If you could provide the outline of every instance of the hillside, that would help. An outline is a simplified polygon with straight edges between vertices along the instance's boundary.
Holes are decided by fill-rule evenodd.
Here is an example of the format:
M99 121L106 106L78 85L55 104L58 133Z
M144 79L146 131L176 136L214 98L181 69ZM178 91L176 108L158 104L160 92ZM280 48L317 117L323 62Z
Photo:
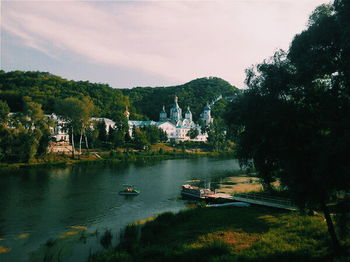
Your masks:
M168 114L170 109L173 104L175 94L179 99L179 105L184 112L189 105L195 121L199 116L207 102L210 102L221 95L224 97L231 97L239 92L239 90L226 81L222 79L214 77L202 78L196 79L182 85L166 87L138 87L130 89L123 89L122 92L129 97L136 111L145 115L154 120L158 120L160 110L164 104ZM225 99L223 99L213 107L213 115L215 117L221 114L227 102Z
M104 117L113 118L124 111L127 105L130 109L132 119L147 119L158 120L160 111L164 103L168 112L173 102L175 94L179 97L179 104L184 110L189 105L193 113L194 119L197 119L205 104L215 99L220 95L227 96L231 96L237 93L238 89L234 87L224 80L217 78L202 78L194 80L183 85L167 87L138 87L131 89L115 89L106 84L96 83L91 83L87 81L79 81L67 80L58 76L45 72L30 72L14 71L10 72L0 71L0 99L7 102L12 112L19 112L23 110L23 96L30 96L34 102L42 104L43 108L46 113L51 113L55 111L55 105L57 101L69 97L73 97L80 98L84 96L90 97L96 107L94 115ZM224 98L217 103L213 109L214 116L221 114L227 102Z
M28 72L16 71L8 72L0 71L0 100L3 100L7 102L12 112L19 112L23 110L23 97L27 96L31 97L33 101L41 104L46 113L50 113L54 112L54 107L58 100L70 97L80 98L84 96L90 97L96 107L95 115L113 118L113 114L120 112L125 109L125 106L129 105L128 97L124 96L120 90L112 88L106 84L95 83L91 83L87 81L74 81L64 79L46 72Z

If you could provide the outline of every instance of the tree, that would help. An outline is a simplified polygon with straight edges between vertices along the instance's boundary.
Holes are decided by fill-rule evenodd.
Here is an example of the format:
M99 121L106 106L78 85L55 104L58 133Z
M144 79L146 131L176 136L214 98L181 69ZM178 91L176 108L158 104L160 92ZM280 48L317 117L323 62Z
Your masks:
M246 81L249 88L243 95L236 98L233 102L226 120L232 134L236 139L238 156L243 164L249 164L252 159L259 175L269 184L277 177L286 185L292 197L301 208L317 208L323 211L334 249L338 251L340 245L328 207L329 202L339 190L350 190L349 162L346 157L350 154L350 106L349 65L348 54L345 50L349 46L349 42L345 35L349 36L349 25L344 23L346 15L348 21L350 14L350 2L338 0L332 7L323 6L315 10L309 21L309 27L294 38L288 53L279 51L270 59L248 70Z
M207 129L208 139L207 137L207 142L214 151L219 151L225 148L226 144L226 126L223 120L219 118L215 118L217 119L214 119L213 123L209 124L209 125Z
M9 112L10 114L9 108L6 102L1 100L0 101L0 161L1 161L6 158L7 154L7 151L11 144L12 138L12 133L8 123L9 117Z
M143 150L144 149L149 145L149 141L147 139L146 132L140 129L141 128L136 128L133 133L133 140L136 146L139 150Z
M30 97L24 97L24 106L25 112L13 114L9 117L9 109L6 104L7 103L0 102L0 113L3 117L0 121L0 160L22 162L30 162L34 160L36 156L46 153L48 147L50 135L50 127L51 123L47 117L46 119L40 104L33 102Z
M23 151L27 153L26 154L25 161L29 162L32 161L37 154L45 154L49 144L50 132L49 127L53 124L44 114L41 104L31 101L33 100L29 97L24 97L24 116L25 117L21 118L23 124L26 128L26 130L23 134L24 141L23 142L27 149Z
M114 142L116 146L121 146L125 143L127 139L131 140L131 138L127 136L129 136L129 130L128 121L124 114L120 112L115 114L114 115L113 119L116 123L115 126L116 132Z
M72 150L72 158L74 158L75 146L74 138L75 130L78 130L80 134L79 152L81 155L81 149L82 137L84 133L86 139L86 129L89 125L90 118L94 109L94 105L90 99L84 96L81 100L74 98L68 98L61 100L56 103L56 111L59 116L63 118L67 122L66 127L70 129L71 134Z
M0 101L0 123L6 123L8 121L10 110L8 105L5 101L1 100Z
M82 103L83 107L81 107L80 122L81 126L80 127L80 136L79 151L79 155L81 155L81 151L82 137L84 133L86 147L88 150L88 143L86 134L86 130L87 128L90 124L90 120L94 111L95 108L93 103L91 99L87 97L83 97L81 101L82 101Z
M108 140L107 126L106 125L104 121L98 121L96 125L96 127L98 131L98 140L102 142L107 142Z
M199 134L199 132L197 128L192 128L188 131L187 136L188 136L192 139L195 139Z

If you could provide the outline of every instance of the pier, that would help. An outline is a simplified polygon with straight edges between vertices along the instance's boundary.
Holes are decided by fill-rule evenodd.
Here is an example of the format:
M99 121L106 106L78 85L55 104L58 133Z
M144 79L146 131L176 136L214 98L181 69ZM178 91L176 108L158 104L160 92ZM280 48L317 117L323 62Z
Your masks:
M279 197L276 197L254 193L246 193L242 194L236 194L233 196L233 200L252 204L265 206L283 209L294 211L297 210L297 207L291 200Z

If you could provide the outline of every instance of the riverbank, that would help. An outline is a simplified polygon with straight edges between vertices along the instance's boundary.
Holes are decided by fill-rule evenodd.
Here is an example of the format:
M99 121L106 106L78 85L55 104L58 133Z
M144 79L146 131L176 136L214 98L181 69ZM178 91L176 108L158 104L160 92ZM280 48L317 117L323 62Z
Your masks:
M104 164L90 164L57 168L23 168L1 175L0 206L0 225L1 229L0 240L0 245L7 249L0 256L0 261L26 261L32 257L32 253L35 252L35 259L28 261L44 261L47 252L55 252L55 257L52 261L65 261L86 261L90 253L94 253L104 249L101 239L106 229L110 229L113 236L112 245L116 245L120 238L120 231L130 223L168 211L176 212L186 208L186 202L179 200L181 185L193 180L208 181L218 181L227 174L239 170L238 161L233 159L224 159L212 157L202 157L190 159L179 159L160 161L144 161L128 163ZM138 197L128 197L117 194L125 183L134 185L142 191ZM87 228L84 235L72 231L77 231L77 226ZM29 234L27 238L22 238L22 234ZM99 234L89 236L98 230ZM63 234L67 238L60 238Z
M168 212L160 215L153 220L147 222L142 225L134 224L126 228L123 242L115 249L96 254L90 257L90 261L94 262L109 261L154 261L210 261L214 262L235 261L333 261L330 249L330 242L323 216L308 216L275 209L259 207L241 208L237 207L221 208L209 208L199 207L193 209L185 210L175 214Z
M125 152L117 151L99 151L97 152L85 152L80 157L76 156L73 160L70 155L60 154L48 154L30 163L0 163L0 172L3 171L24 168L49 167L62 167L72 165L80 165L104 163L106 164L111 163L119 163L143 161L154 161L159 160L180 159L206 157L219 157L230 158L234 157L233 152L198 152L164 151L146 151L142 152L134 151Z

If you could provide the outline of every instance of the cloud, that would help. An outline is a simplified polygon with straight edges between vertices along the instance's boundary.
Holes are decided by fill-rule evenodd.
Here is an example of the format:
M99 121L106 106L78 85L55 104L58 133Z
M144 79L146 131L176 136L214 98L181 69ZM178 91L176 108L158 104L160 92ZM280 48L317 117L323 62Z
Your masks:
M325 1L318 0L300 1L270 1L257 0L253 1L138 1L123 2L87 1L83 2L65 1L58 2L54 1L38 2L26 1L2 3L2 28L8 32L19 37L21 44L38 50L56 59L61 59L56 54L60 52L66 52L80 57L82 63L86 62L135 69L177 81L187 81L197 77L208 76L217 76L222 77L237 85L242 86L245 68L273 54L274 49L282 48L286 49L293 36L305 27L307 16L315 6Z

